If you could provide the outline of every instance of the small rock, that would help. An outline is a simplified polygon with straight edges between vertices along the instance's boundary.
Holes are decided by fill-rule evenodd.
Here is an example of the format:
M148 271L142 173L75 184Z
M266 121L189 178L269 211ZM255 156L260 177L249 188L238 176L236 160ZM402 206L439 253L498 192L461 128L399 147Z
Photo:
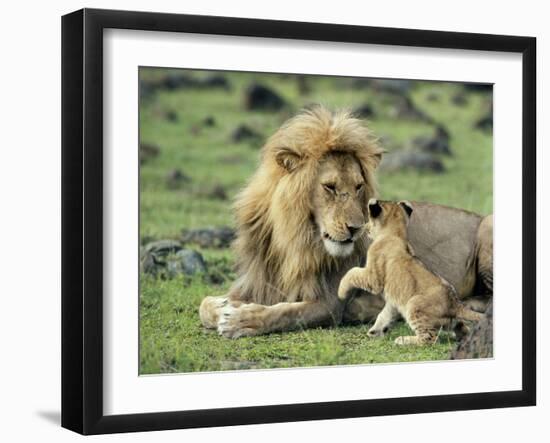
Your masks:
M481 117L474 123L474 127L483 131L489 132L492 131L493 127L493 108L492 103L487 107L489 108L485 114Z
M207 197L213 199L220 200L224 201L228 199L228 197L224 187L222 185L218 184L217 183L206 195Z
M154 95L157 89L156 85L150 82L140 79L139 82L139 95L140 99L145 100L150 100Z
M368 78L354 78L350 79L351 83L351 87L354 89L366 89L371 87L372 83L373 80Z
M449 143L449 133L442 125L437 125L433 135L429 136L421 136L414 138L411 142L410 147L422 151L436 154L453 155Z
M408 150L398 150L385 154L382 160L380 167L381 171L388 172L397 172L405 170L414 170L424 172L442 173L446 170L442 162L434 154L426 152L420 152Z
M226 77L220 74L213 74L203 78L200 82L200 86L207 88L220 88L228 90L232 89L228 81Z
M196 86L196 80L188 74L183 72L174 72L165 76L161 83L161 88L169 90L174 90L187 87L192 87Z
M169 189L178 189L182 187L182 185L186 184L191 182L191 178L179 169L171 169L166 176L166 184Z
M151 159L156 158L160 153L160 148L156 145L148 143L140 143L139 150L139 160L141 165L145 163Z
M247 89L245 95L245 106L247 110L279 111L286 106L286 102L281 96L271 89L261 84L253 83Z
M162 274L165 270L167 257L172 254L175 254L182 249L181 243L179 241L171 240L160 240L149 243L141 249L140 258L140 266L142 272L157 276Z
M167 110L164 115L166 120L167 120L174 123L178 121L178 116L176 112L177 111L171 110Z
M359 118L370 118L375 116L375 112L372 106L368 104L363 104L355 109L353 112L354 116L355 115Z
M407 96L410 91L412 87L412 83L410 80L388 79L372 79L370 85L373 89L379 92L403 96Z
M213 127L216 125L216 121L214 117L212 116L207 116L202 120L201 124L206 127Z
M438 92L432 91L426 95L426 100L430 102L438 102L440 99L440 95Z
M429 123L433 123L433 119L421 110L416 107L412 100L409 96L398 96L396 100L390 113L392 117L401 119L423 121Z
M203 228L187 230L183 230L182 233L181 239L184 244L196 244L204 248L228 248L233 240L235 239L235 233L234 229L227 227L214 228L210 227L208 228Z
M466 95L463 91L459 91L451 97L451 102L456 105L459 106L465 106L468 102L467 96Z
M305 75L297 75L296 80L297 78L297 84L298 92L302 97L311 93L311 86L309 82L309 77Z
M240 143L246 141L253 143L260 143L262 137L259 133L252 129L248 126L244 124L240 124L232 133L231 136L231 140L235 143Z
M493 90L493 86L492 84L480 83L464 83L463 85L465 90L475 92L492 92Z

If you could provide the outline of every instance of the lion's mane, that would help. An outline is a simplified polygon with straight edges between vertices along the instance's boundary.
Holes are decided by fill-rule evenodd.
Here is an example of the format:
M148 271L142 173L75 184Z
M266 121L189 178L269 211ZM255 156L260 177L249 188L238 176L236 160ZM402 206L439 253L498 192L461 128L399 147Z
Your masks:
M361 167L366 183L366 204L369 197L376 196L377 190L374 173L383 152L363 121L355 118L347 111L331 112L323 107L319 106L304 111L286 122L267 142L262 149L260 165L244 189L237 197L235 205L237 236L234 246L238 262L238 278L231 292L232 299L269 305L276 303L318 299L326 296L328 287L334 287L330 280L335 270L359 264L364 258L366 246L364 240L357 240L352 256L345 258L334 258L327 254L316 232L316 227L311 219L312 209L312 187L316 180L319 162L323 156L332 151L346 152L355 156ZM281 164L279 156L283 151L294 155L300 162L294 171L288 172Z

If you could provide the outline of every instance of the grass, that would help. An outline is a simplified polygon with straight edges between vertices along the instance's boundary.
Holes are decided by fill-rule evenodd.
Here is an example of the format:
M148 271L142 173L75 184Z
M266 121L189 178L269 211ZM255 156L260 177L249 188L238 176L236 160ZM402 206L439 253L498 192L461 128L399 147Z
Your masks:
M226 73L232 89L181 89L173 91L159 91L150 99L142 101L140 109L140 141L159 145L161 154L142 165L140 172L140 234L142 244L150 239L179 238L182 229L210 226L232 226L231 199L246 182L258 163L259 145L232 142L230 136L235 127L244 122L266 138L287 118L304 105L317 101L331 107L355 107L369 102L377 113L369 125L376 134L391 137L389 149L415 136L431 133L433 127L426 123L402 121L389 117L388 96L368 90L353 90L346 78L310 78L311 93L304 96L299 94L295 77L274 74ZM392 344L396 336L411 333L405 324L398 324L387 338L372 340L367 338L368 325L308 330L235 340L224 339L201 327L197 308L205 295L223 295L235 277L232 267L234 258L231 250L196 249L208 263L208 274L216 273L222 283L214 285L208 275L163 280L142 274L140 278L140 370L141 374L356 364L447 359L453 344L449 335L443 334L435 346L402 347ZM409 172L379 175L381 198L421 200L459 207L484 214L492 212L492 135L472 128L473 124L483 113L488 95L479 93L467 93L467 105L457 106L451 103L452 96L462 88L460 84L417 82L410 93L416 105L450 131L453 156L442 158L447 170L444 174ZM291 105L291 109L274 113L245 111L243 104L243 91L254 80L276 89ZM176 190L167 188L165 176L176 167L191 178L191 182ZM229 196L227 200L209 198L207 191L220 184ZM166 74L166 70L141 68L140 77L149 80ZM206 127L200 123L209 115L215 118L215 126ZM175 122L162 117L168 111L176 112ZM438 95L438 101L429 100L429 95ZM193 75L199 77L207 74L194 71Z

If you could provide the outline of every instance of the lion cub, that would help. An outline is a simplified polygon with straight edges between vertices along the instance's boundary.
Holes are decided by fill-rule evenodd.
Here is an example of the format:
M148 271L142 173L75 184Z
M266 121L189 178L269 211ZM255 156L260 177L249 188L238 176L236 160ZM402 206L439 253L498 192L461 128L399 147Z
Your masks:
M447 281L431 272L413 253L407 237L407 225L413 210L411 204L405 201L399 203L370 199L368 204L369 220L366 226L369 236L373 241L368 250L366 268L357 267L350 269L340 282L338 297L344 301L352 288L359 288L374 294L383 294L386 303L369 332L370 336L383 335L397 316L401 314L415 333L415 336L400 336L394 341L398 344L430 344L435 342L440 328L449 326L454 319L476 321L482 319L483 315L469 309L460 303L453 288ZM467 334L468 328L460 320L455 327L457 334Z

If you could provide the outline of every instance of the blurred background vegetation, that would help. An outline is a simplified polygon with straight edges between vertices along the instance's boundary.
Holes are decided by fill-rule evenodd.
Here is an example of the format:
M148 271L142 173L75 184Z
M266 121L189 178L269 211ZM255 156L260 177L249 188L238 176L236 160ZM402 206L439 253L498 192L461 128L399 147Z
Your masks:
M366 337L367 325L303 331L230 341L202 328L198 316L198 306L205 295L223 295L235 277L233 266L234 260L229 244L233 237L232 199L257 167L261 145L283 122L304 107L319 103L331 108L348 108L365 120L388 152L378 174L382 198L425 201L458 207L484 214L492 213L493 152L492 145L492 89L491 85L297 75L167 69L142 67L139 71L140 89L140 239L141 246L140 307L140 370L143 374L180 372L446 359L453 340L445 334L434 347L404 348L394 346L391 339L407 330L406 325L399 325L389 338L371 341Z

